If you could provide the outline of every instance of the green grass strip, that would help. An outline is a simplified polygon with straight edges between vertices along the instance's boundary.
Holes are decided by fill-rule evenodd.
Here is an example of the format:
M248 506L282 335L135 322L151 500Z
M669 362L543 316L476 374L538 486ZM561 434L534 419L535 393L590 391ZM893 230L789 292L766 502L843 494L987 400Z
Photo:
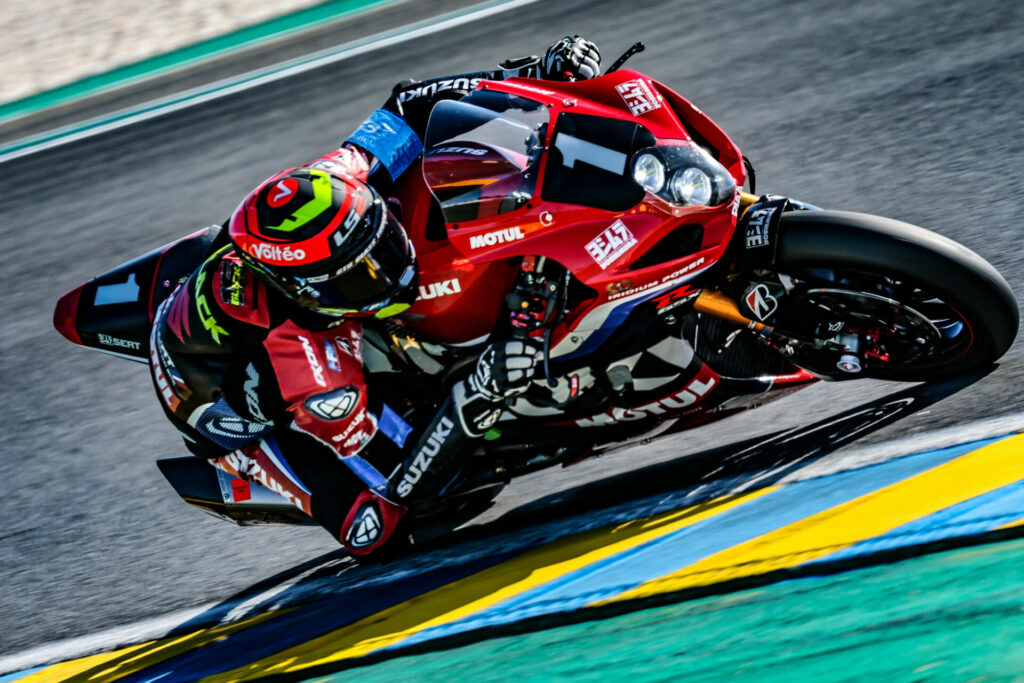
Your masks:
M333 21L343 17L393 3L399 0L327 0L326 2L220 36L206 40L45 91L0 105L0 123L95 94L234 51L266 39L281 36Z
M464 680L481 681L606 681L627 678L632 683L670 680L787 683L793 681L1021 681L1024 661L1024 540L941 553L836 575L789 581L761 588L516 636L502 637L445 651L402 657L316 680L400 681Z

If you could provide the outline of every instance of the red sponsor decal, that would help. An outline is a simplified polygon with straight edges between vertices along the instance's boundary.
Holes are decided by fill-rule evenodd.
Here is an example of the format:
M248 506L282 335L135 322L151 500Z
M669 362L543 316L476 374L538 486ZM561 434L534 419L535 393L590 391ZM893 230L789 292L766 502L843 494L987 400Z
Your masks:
M285 178L276 183L269 191L267 197L268 204L272 207L277 208L287 203L295 194L298 189L298 181L292 178Z
M691 285L687 284L677 289L672 291L667 294L655 299L656 309L660 310L676 302L681 300L696 291Z
M232 482L232 494L234 502L243 502L251 499L251 490L249 482L241 479L234 479Z

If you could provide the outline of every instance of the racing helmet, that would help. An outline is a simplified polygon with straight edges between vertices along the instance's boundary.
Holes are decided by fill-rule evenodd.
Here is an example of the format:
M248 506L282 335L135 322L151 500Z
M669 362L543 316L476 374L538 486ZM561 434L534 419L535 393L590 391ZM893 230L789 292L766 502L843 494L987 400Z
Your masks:
M235 210L228 224L229 237L243 263L302 307L332 317L385 317L405 311L415 299L417 276L415 252L405 232L373 187L351 177L316 168L293 169L276 174L252 191Z

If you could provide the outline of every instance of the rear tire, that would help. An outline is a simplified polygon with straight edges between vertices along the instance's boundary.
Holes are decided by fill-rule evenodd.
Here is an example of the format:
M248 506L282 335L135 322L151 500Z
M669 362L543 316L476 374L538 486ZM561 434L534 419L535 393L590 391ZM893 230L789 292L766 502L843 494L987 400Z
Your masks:
M905 290L915 287L941 301L950 313L958 315L964 323L958 337L942 340L943 346L926 358L909 363L867 367L857 376L906 381L930 381L963 374L990 365L1003 355L1014 341L1019 327L1019 313L1016 300L1007 282L989 263L967 248L949 239L919 227L891 219L857 213L834 211L797 211L784 214L780 223L774 268L784 274L805 273L826 269L851 273L855 280L859 273L866 281L877 282L882 278L892 278Z

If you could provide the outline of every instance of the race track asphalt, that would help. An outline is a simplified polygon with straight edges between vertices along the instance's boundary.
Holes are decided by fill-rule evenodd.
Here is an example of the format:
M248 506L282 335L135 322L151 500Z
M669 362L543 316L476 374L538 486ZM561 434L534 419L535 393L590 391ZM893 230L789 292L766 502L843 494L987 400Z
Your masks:
M569 31L597 40L609 62L637 39L648 45L629 65L674 87L711 115L757 165L759 189L795 196L822 206L882 214L921 225L956 239L986 257L1024 295L1024 261L1017 189L1024 163L1021 76L1024 71L1024 6L1014 2L812 1L615 3L579 0L535 5L443 34L393 47L135 126L0 165L4 193L0 205L0 405L0 497L0 654L228 596L264 578L336 549L319 529L239 529L207 517L180 502L153 465L155 458L181 454L180 442L162 416L144 368L70 346L49 323L57 296L101 271L204 225L222 221L249 188L281 167L302 163L338 143L402 79L471 70L523 52L537 52ZM486 518L508 526L601 503L610 476L801 424L812 424L866 405L873 411L906 387L879 382L818 386L773 406L670 440L568 469L540 473L511 486ZM1018 339L997 370L974 381L901 393L918 401L904 416L858 434L857 447L1023 410L1024 346ZM626 496L673 485L664 467L630 478ZM695 474L698 479L714 469L706 457ZM793 457L777 447L764 457Z

